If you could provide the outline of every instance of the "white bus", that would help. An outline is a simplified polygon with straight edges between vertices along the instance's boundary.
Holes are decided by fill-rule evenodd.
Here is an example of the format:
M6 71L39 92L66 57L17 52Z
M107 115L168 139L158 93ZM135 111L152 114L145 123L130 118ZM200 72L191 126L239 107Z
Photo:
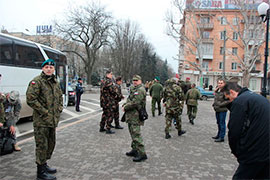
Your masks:
M68 99L67 92L68 78L67 74L68 70L66 56L60 51L47 46L30 41L8 35L0 33L0 72L1 76L0 87L0 93L6 93L15 90L19 91L22 104L22 109L20 114L20 118L28 117L32 116L32 110L26 103L26 91L29 83L34 77L38 76L41 72L41 64L49 58L55 60L56 64L56 72L57 78L60 83L61 87L63 91L64 105L67 105Z

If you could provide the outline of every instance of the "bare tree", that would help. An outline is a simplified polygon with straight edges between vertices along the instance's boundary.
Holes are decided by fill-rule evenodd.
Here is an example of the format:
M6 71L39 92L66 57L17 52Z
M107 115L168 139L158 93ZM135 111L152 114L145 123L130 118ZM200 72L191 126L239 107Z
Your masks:
M201 17L206 15L211 16L211 15L208 11L197 8L192 6L186 7L186 0L172 0L173 8L168 12L166 16L166 20L168 25L168 29L167 34L175 39L179 44L179 57L191 53L198 60L198 64L193 58L193 60L183 59L178 59L181 61L185 61L189 63L194 68L199 71L199 79L201 79L203 71L203 56L205 52L202 29L200 22Z
M98 3L93 2L92 4L88 4L87 6L75 8L66 13L66 21L63 23L56 23L56 27L59 32L64 35L65 38L82 44L84 47L84 54L79 53L71 49L68 51L74 53L79 56L85 65L85 71L87 75L87 83L90 84L91 82L91 75L95 64L99 59L98 55L100 48L108 43L108 38L110 30L113 25L112 21L112 17L110 13L106 12L105 8Z
M124 80L129 80L134 73L137 72L134 70L138 69L140 52L142 48L142 44L145 43L144 37L140 33L138 29L138 25L131 22L131 21L127 20L125 21L118 21L116 24L115 28L113 29L112 42L110 47L111 51L111 56L115 73L122 76Z
M229 49L225 49L231 56L231 58L236 60L241 63L238 66L243 74L243 86L249 87L250 78L252 77L252 71L256 72L254 70L256 62L260 62L262 51L262 46L265 41L264 34L265 28L261 21L260 17L257 14L257 10L256 5L254 0L251 1L235 0L235 4L238 8L240 10L235 12L235 19L234 23L226 22L230 25L231 31L230 29L231 34L229 34L228 39L232 41L240 47L244 53L243 56L233 52ZM257 74L259 73L254 73Z

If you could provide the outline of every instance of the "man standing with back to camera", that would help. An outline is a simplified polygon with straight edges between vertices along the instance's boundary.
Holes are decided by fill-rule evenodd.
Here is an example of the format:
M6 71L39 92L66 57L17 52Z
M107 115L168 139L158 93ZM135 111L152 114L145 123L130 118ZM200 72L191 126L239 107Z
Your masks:
M55 63L53 59L48 59L41 64L42 69L42 73L38 76L33 79L29 84L26 94L27 99L27 103L33 110L33 118L34 134L36 146L37 179L48 180L54 180L57 178L51 174L55 173L58 171L54 168L50 168L47 164L47 160L50 159L55 147L56 139L56 128L58 124L60 118L60 114L63 109L63 104L62 91L54 73L55 71Z
M111 124L113 120L114 110L116 109L115 98L117 95L117 93L115 85L113 83L112 79L113 75L111 71L109 70L106 72L106 76L104 80L101 85L100 90L100 105L103 109L103 113L101 118L100 127L100 132L104 132L106 131L106 134L113 134L116 132L112 131L111 130ZM105 128L106 125L106 129Z
M234 82L227 82L222 91L224 92L226 98L227 98L232 102L229 107L230 113L230 117L228 125L228 135L229 143L231 150L232 154L234 154L238 161L239 165L232 179L270 179L269 164L269 133L270 111L270 104L268 100L264 97L253 92L244 87L243 88Z

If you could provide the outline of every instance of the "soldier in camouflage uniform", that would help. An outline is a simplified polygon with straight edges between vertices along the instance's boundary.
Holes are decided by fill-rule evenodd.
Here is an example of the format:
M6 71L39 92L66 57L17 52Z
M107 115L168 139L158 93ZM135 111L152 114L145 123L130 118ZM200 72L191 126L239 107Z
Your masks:
M16 123L19 119L19 116L21 108L21 102L19 98L19 92L17 91L11 91L10 93L6 93L5 96L6 97L3 103L5 115L5 120L6 126L10 129L11 135L11 136L14 140L14 150L17 151L21 151L21 148L17 145L16 140L16 132L15 127Z
M124 100L124 97L121 91L122 78L121 77L117 77L116 80L116 85L115 83L116 89L116 94L117 94L114 100L115 104L115 108L114 110L113 117L115 124L115 129L124 129L122 128L124 127L120 126L119 117L119 103L123 98Z
M199 91L196 89L196 85L194 84L193 83L190 90L188 90L186 97L186 102L188 110L188 114L189 120L192 125L194 125L194 119L196 118L198 102L198 99L200 99L201 95Z
M5 121L4 116L5 115L4 110L3 102L5 98L5 95L4 94L0 92L0 127L2 127ZM1 81L2 76L0 73L0 83Z
M167 139L171 138L171 135L169 133L172 121L172 119L175 119L176 121L176 126L178 130L178 136L180 136L186 132L182 130L181 123L179 119L180 114L182 106L181 102L184 98L184 94L181 88L177 83L177 79L175 78L173 78L168 80L167 79L163 95L163 102L166 109L166 116L165 114L166 121L165 134L165 138Z
M147 155L146 155L144 146L143 141L140 130L140 126L144 125L144 122L139 119L139 114L138 109L139 109L146 106L146 93L145 89L142 84L141 77L138 75L134 75L133 78L133 85L135 85L131 87L130 94L128 98L126 103L123 104L123 110L125 111L125 115L126 123L128 123L129 132L131 136L132 140L131 146L132 150L131 151L126 153L127 156L134 156L133 161L136 162L140 162L147 159Z
M5 98L5 95L1 93L0 94L0 127L2 127L5 121L5 119L4 116L5 118L4 107L3 102Z
M116 108L115 97L117 96L116 87L113 83L112 80L112 72L108 70L106 73L106 77L104 81L102 82L100 90L100 105L103 109L103 113L101 118L100 127L100 132L106 132L106 134L113 134L116 132L112 131L111 130L111 124L113 120L114 111ZM106 126L106 130L105 129L105 124Z
M163 90L163 86L159 83L160 79L159 77L155 77L154 83L151 87L149 91L150 93L151 98L152 96L152 114L154 118L155 116L155 110L156 108L155 107L157 102L158 108L158 115L161 115L162 114L161 110L161 106L160 103L162 98Z
M56 172L56 168L50 168L47 164L47 160L50 159L55 147L56 135L56 128L58 124L60 118L60 114L63 109L63 104L62 91L54 73L55 71L55 63L53 59L49 59L44 61L42 65L42 73L31 81L30 82L26 94L27 99L27 103L33 110L33 118L34 134L36 146L36 152L37 174L37 178L48 180L53 180L57 178L51 174Z

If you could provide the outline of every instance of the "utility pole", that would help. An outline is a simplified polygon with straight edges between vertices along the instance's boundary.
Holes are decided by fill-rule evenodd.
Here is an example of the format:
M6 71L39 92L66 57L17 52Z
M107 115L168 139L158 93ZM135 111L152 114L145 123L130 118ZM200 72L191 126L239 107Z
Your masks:
M226 32L226 27L224 30L224 37L223 52L223 67L222 74L222 78L225 79L225 65L226 53L226 49L225 51L226 47L226 39L227 41Z

